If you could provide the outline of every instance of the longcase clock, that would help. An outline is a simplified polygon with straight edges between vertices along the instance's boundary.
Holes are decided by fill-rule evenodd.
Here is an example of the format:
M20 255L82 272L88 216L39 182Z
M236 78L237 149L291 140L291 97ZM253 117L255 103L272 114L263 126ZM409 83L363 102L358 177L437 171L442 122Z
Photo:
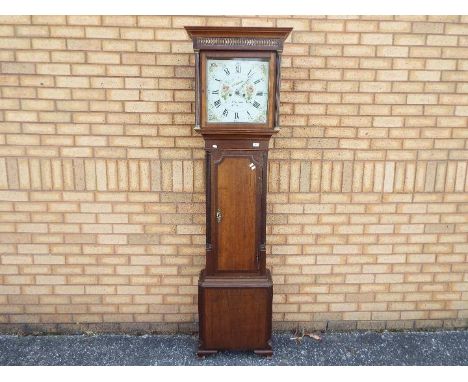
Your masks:
M200 273L198 302L199 320L199 356L215 353L219 350L252 350L261 355L272 355L271 339L273 286L270 272L266 267L265 239L266 235L266 207L268 147L271 136L279 130L279 104L281 55L284 42L292 28L185 27L192 40L195 53L195 129L201 133L205 142L206 166L206 267Z

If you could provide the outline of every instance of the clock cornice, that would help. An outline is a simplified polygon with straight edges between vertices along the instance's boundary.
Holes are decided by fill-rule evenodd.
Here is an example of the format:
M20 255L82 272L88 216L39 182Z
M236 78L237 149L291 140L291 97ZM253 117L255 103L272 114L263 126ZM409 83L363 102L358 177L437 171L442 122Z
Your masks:
M193 41L193 46L195 50L251 50L282 51L284 42L293 28L277 28L255 27L212 27L186 26L185 28L189 36Z
M260 27L219 27L197 26L184 26L185 29L191 38L198 37L246 37L269 38L281 39L284 41L292 30L292 28L282 28Z

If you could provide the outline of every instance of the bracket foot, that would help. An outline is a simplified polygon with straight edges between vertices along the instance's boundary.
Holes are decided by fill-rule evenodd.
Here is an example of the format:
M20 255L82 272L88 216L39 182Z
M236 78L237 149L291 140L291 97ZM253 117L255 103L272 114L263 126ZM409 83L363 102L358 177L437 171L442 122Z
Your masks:
M254 350L254 353L259 356L263 356L269 358L271 358L273 355L273 351L270 349L260 349L258 350Z
M203 359L207 356L216 354L219 352L216 350L203 350L199 349L197 352L197 357L201 359Z

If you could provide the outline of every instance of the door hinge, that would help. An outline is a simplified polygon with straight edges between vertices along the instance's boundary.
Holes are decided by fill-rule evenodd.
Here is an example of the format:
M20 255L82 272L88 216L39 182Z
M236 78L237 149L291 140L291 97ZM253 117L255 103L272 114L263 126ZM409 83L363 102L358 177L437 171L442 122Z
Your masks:
M218 208L216 212L216 218L218 225L221 222L222 218L222 214L220 208Z

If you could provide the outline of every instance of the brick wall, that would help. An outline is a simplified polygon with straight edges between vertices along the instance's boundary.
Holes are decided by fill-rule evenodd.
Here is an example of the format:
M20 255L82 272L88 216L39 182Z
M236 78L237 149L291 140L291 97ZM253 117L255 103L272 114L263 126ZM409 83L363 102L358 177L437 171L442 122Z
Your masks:
M203 139L193 131L194 72L192 46L183 25L290 26L295 29L285 45L281 102L282 131L272 140L269 165L267 246L269 266L275 278L274 321L276 329L303 326L319 328L390 328L467 326L468 314L467 175L468 57L468 17L285 17L259 18L114 16L1 17L0 25L0 331L69 330L196 330L198 273L204 264L204 206Z

